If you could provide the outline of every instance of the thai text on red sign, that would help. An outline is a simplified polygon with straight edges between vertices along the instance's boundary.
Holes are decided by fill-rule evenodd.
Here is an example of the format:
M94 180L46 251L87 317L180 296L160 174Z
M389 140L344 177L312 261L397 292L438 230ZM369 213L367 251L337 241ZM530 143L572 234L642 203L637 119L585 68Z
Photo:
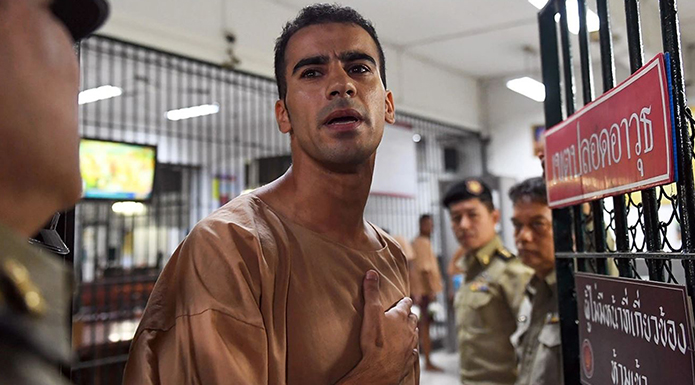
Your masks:
M604 197L643 189L672 182L674 177L671 112L667 74L663 54L659 54L629 78L545 133L545 168L549 207L556 208L576 204Z

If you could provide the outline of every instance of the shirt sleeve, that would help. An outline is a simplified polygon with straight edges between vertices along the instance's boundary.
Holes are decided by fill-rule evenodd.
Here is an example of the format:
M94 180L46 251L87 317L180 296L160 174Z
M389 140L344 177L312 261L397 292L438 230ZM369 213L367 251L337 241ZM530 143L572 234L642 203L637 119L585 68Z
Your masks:
M193 231L174 254L157 282L132 345L124 376L124 384L217 384L228 383L269 384L269 379L285 378L284 359L272 359L276 356L284 357L284 345L275 343L285 337L266 331L260 296L261 288L259 268L262 254L258 239L246 230L222 228L212 229L203 227Z
M231 383L268 384L268 358L265 330L215 310L210 310L202 314L179 317L174 328L164 331L144 330L133 343L124 378L124 384L214 384Z

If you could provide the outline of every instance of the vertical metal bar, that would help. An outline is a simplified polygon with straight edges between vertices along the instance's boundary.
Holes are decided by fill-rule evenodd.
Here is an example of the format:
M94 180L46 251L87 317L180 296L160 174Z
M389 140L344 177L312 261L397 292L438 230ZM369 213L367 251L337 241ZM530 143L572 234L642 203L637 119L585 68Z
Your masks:
M96 327L97 327L96 317L101 309L98 295L99 291L97 285L99 258L99 254L100 226L99 217L101 213L101 205L95 204L98 208L97 216L94 223L95 228L94 259L92 281L92 287L94 311L90 320L90 338L92 354L90 355L92 359L98 357L99 353L98 346L96 341L97 337ZM99 70L102 66L104 53L103 52L103 44L98 39L96 42L97 57L96 64L96 86L102 86L102 71ZM102 119L101 108L101 103L96 103L95 108L95 121L99 123ZM93 368L91 377L93 381L97 380L97 368Z
M559 309L562 346L563 373L565 385L572 385L579 384L579 355L576 299L573 274L574 268L574 261L570 259L556 259L555 264L558 287ZM544 111L546 127L550 127L562 121L562 114L558 47L557 34L554 18L557 2L551 2L538 14L539 25L543 82L546 88L546 98L544 104ZM553 213L553 223L555 251L571 251L572 240L571 227L572 220L569 209L555 209ZM562 26L566 34L566 19ZM559 1L564 10L564 1Z
M606 0L597 0L597 9L600 22L600 28L599 32L600 38L601 61L602 69L603 91L605 92L611 89L615 86L615 72L610 13ZM613 207L615 218L615 232L616 250L619 252L629 252L629 243L627 219L625 195L613 196ZM620 276L632 278L634 273L630 267L630 261L626 259L619 259L617 263Z
M661 0L659 4L662 23L662 35L664 51L669 53L671 71L674 120L675 133L677 145L678 181L677 185L683 252L693 252L695 248L695 193L692 162L693 150L690 138L691 132L686 118L684 114L687 103L683 73L682 51L679 22L677 14L676 0ZM688 293L692 299L695 292L695 260L683 260L682 263L685 271Z
M582 87L583 101L585 105L593 101L593 77L591 63L591 56L589 48L587 27L586 24L586 0L577 0L579 21L579 32L580 64L582 79Z
M185 107L183 98L184 92L183 78L184 76L182 61L177 58L172 58L171 62L173 67L171 71L175 76L175 82L171 87L170 92L176 96L176 104L172 109L176 109ZM186 206L184 203L189 194L190 187L186 182L187 169L182 166L182 183L181 190L176 201L178 228L179 238L182 239L184 234L188 231L181 231L188 227L184 222L184 210ZM185 158L183 137L182 122L168 120L168 124L175 133L177 143L175 155L176 162L180 165L185 165Z
M151 92L154 83L151 71L153 66L153 62L152 58L154 52L147 50L143 50L144 71L143 73L144 83L142 87L145 99L143 103L143 112L144 124L141 130L141 144L158 143L150 138L158 136L159 128L151 124L151 120L152 104L157 105L152 100ZM145 269L140 270L141 274L150 266L151 245L151 241L153 226L153 212L152 195L146 205L147 210L143 219L144 223L145 242L143 259L144 261L143 268ZM133 299L137 298L135 291L135 283L133 282L131 288L130 297ZM132 306L129 310L132 315Z
M643 66L643 45L641 33L641 26L639 4L639 0L625 0L626 21L631 72L633 73ZM641 191L642 203L644 208L645 238L648 251L657 251L661 249L657 200L655 188L650 188ZM665 281L664 268L664 262L660 260L646 260L649 270L649 274L650 280Z
M593 87L593 77L586 19L586 0L578 0L579 32L580 64L582 79L582 87L583 101L585 105L593 101L594 96ZM592 211L594 244L594 251L599 252L605 252L605 233L603 219L603 200L599 199L591 202ZM597 272L602 274L606 274L606 260L600 258L596 260ZM586 251L586 244L584 248Z
M565 1L559 0L557 2L560 18L560 28L562 55L562 60L565 97L565 104L567 117L571 115L575 112L575 90L573 69L571 44L569 34L566 6Z
M565 1L560 0L556 2L560 16L560 28L563 72L564 76L565 105L567 116L572 115L575 111L575 92L571 44L569 33L566 5ZM574 206L571 208L574 227L574 237L575 251L580 252L584 251L583 217L580 206ZM577 262L579 270L586 271L586 260L578 257Z

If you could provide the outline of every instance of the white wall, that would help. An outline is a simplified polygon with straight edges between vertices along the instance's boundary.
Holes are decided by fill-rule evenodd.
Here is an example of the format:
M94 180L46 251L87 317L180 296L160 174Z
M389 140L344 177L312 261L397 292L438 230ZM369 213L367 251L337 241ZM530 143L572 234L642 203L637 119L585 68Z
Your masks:
M531 177L540 176L543 171L540 163L533 153L533 144L532 125L544 125L543 105L507 89L505 85L505 79L496 79L483 82L483 92L485 103L487 127L487 134L490 140L488 150L488 169L490 173L499 176L514 178L518 181Z
M273 78L273 51L275 38L280 34L283 24L296 15L297 10L269 0L244 1L240 0L182 0L175 2L164 0L112 0L112 15L100 33L109 36L216 63L222 63L227 59L226 50L225 31L233 32L237 38L233 53L241 60L238 69ZM389 88L393 90L398 110L479 131L481 127L479 115L479 92L476 80L463 74L429 63L383 41L387 65L387 81Z

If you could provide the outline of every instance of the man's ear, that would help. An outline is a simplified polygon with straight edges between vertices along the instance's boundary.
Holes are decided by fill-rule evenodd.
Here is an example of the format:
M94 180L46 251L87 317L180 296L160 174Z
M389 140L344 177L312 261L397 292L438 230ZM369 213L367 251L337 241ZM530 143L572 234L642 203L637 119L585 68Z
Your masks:
M276 119L280 131L285 134L293 132L290 121L289 114L288 109L287 111L285 100L280 99L275 102L275 111Z
M501 216L499 210L495 209L494 209L491 214L492 214L492 218L495 224L499 223L500 218Z
M386 90L385 105L385 120L387 123L392 124L395 122L395 107L393 99L393 95L391 91L390 90Z

